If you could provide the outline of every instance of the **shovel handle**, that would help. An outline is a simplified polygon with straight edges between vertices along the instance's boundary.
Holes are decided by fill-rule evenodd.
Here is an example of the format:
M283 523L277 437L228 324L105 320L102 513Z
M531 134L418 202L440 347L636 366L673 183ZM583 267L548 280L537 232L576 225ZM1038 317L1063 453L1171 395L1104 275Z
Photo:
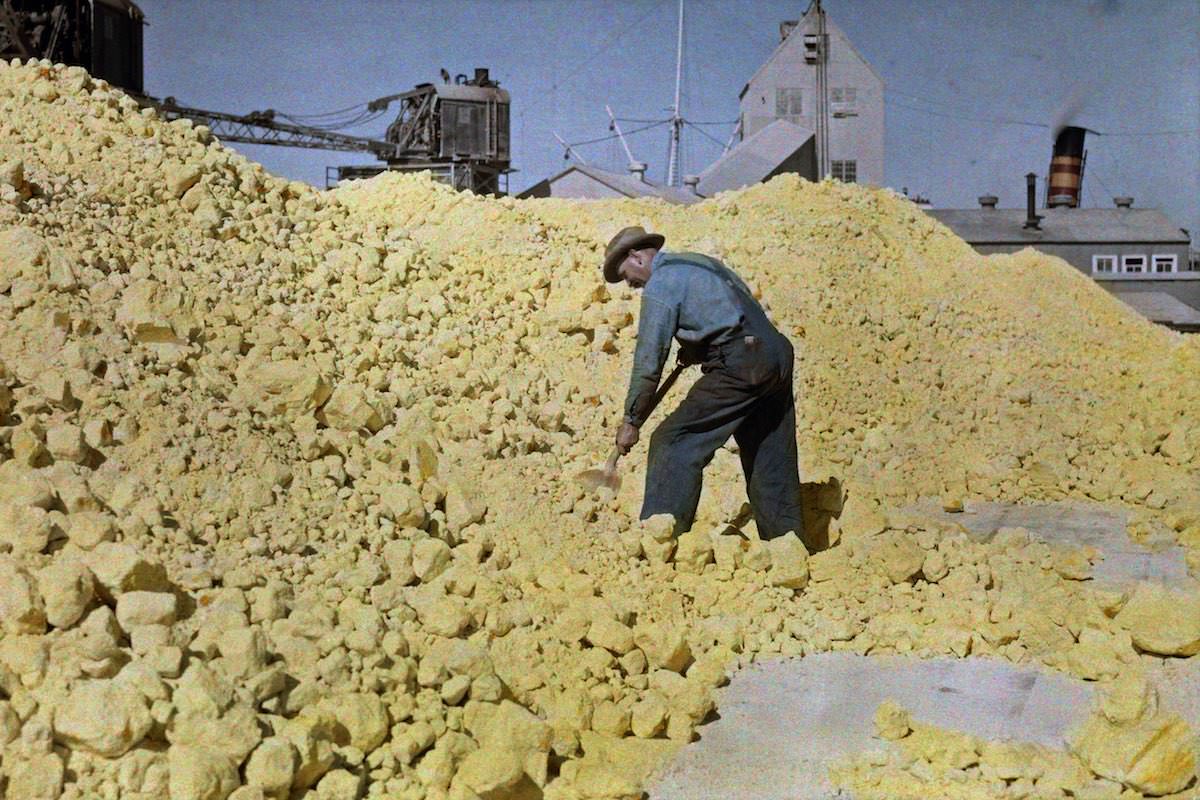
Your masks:
M658 388L655 393L650 407L647 413L647 416L654 411L677 380L686 366L682 363L677 363L675 367Z
M615 473L617 463L622 454L620 448L615 448L608 459L603 470L605 474L610 475Z
M678 362L672 371L660 385L654 394L647 412L647 417L654 411L679 377L686 365ZM622 454L620 447L614 449L606 463L604 471L607 475L615 473L617 463Z

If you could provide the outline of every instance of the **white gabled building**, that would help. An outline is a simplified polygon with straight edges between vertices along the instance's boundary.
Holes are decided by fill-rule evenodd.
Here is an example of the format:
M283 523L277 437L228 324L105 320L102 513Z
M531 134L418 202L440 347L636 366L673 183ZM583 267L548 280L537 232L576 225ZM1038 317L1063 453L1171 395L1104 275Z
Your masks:
M744 141L775 120L783 119L820 136L819 111L821 107L818 78L821 39L819 32L823 17L827 50L825 93L827 100L829 174L838 179L884 186L884 85L882 80L841 31L816 4L801 20L780 23L781 42L771 56L753 76L739 95L741 136ZM819 164L813 163L811 174L821 178Z

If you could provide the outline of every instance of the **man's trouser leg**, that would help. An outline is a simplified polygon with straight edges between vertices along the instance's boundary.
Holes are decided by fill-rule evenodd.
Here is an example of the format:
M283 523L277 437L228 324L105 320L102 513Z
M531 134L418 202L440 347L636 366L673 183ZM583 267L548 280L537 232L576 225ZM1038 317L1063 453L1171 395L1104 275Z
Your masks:
M669 513L676 518L676 534L689 530L693 524L701 492L703 470L712 459L715 452L741 425L747 413L760 398L762 387L747 385L724 370L718 369L703 375L694 385L680 405L659 425L651 436L644 499L640 519L646 519L656 514Z
M747 483L747 491L760 539L772 539L793 530L803 541L804 534L795 432L795 407L790 377L777 392L762 399L754 406L734 433Z

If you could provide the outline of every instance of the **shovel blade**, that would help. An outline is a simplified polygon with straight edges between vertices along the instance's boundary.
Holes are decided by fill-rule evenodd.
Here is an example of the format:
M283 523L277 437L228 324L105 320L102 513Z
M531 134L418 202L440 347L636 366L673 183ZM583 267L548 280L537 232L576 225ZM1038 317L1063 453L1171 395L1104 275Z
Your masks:
M610 471L603 469L590 469L579 473L576 477L579 482L590 491L596 491L602 488L609 488L614 494L619 490L621 483L620 475L615 471Z

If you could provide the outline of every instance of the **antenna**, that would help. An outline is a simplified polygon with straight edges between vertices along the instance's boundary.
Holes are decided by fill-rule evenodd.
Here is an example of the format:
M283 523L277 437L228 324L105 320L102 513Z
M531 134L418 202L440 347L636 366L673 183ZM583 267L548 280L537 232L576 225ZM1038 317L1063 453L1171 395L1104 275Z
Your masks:
M726 155L729 152L742 129L743 119L740 114L737 122L722 152L722 156Z
M557 141L564 146L565 150L564 158L568 158L573 157L585 166L588 165L586 161L574 151L571 145L561 138L555 131L553 134Z
M682 54L684 11L683 0L679 0L676 75L674 102L671 121L671 136L669 152L668 177L667 182L669 186L676 186L679 172L680 148L680 143L683 121L680 115L680 98L682 71Z
M609 116L611 127L617 134L624 148L631 166L637 162L632 153L616 119L609 105L605 104L605 109Z

